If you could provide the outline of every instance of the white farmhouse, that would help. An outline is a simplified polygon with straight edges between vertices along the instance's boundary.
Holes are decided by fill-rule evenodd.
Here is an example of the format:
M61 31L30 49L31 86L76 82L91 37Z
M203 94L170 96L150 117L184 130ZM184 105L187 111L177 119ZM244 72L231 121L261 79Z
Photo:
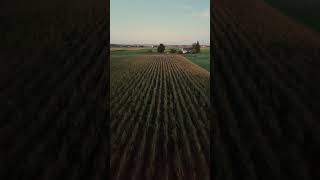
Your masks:
M181 50L183 54L190 53L192 52L193 48L182 48Z

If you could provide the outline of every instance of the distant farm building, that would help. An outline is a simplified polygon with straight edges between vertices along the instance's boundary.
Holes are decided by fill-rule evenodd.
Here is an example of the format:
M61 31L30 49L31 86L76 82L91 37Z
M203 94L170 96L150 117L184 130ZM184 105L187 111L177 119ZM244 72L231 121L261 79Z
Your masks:
M181 50L183 54L190 53L192 52L193 48L182 48Z

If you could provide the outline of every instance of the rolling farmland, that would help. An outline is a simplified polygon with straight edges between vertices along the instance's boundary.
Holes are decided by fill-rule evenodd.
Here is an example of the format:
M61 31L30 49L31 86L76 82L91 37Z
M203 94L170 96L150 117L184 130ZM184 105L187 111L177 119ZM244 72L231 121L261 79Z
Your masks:
M313 31L291 20L267 5L261 0L216 0L212 11L211 25L214 54L213 55L211 86L212 104L215 114L212 125L213 136L212 141L212 173L213 179L243 180L298 179L317 179L319 175L317 162L314 158L320 150L320 116L319 112L320 88L319 83L320 35Z
M28 7L20 6L15 17L1 14L2 27L0 33L1 42L0 91L0 179L53 179L90 179L106 179L110 176L112 180L141 179L170 179L187 180L208 179L210 166L212 179L251 180L317 179L320 175L317 156L320 151L319 103L320 81L319 71L320 63L320 38L319 34L291 20L275 10L264 4L262 0L214 0L211 22L212 34L212 47L211 79L209 73L181 56L171 55L131 55L111 56L111 82L104 71L110 67L107 58L108 50L105 46L104 38L108 27L108 19L99 1L69 1L66 6L63 1L49 3L33 0ZM209 96L211 90L214 113L209 112L210 107ZM107 109L110 104L112 121L108 121ZM110 101L107 97L109 93L107 85L111 84ZM41 11L34 10L39 3ZM111 127L111 143L109 140ZM49 10L53 6L57 8Z
M171 179L185 180L192 179L209 179L209 155L210 137L209 120L211 115L209 112L209 73L205 70L187 60L183 57L178 55L132 55L126 56L123 55L119 56L111 56L111 102L110 106L111 110L111 179L115 180L136 179L156 179L160 180Z

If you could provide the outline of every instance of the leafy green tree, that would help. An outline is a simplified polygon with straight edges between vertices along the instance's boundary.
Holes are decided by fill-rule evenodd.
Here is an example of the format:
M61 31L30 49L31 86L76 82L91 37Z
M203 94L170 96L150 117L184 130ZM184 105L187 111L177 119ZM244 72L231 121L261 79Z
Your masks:
M196 44L193 44L193 47L192 52L195 53L200 53L200 48L201 48L199 43L198 40Z
M158 47L157 51L159 52L157 53L163 53L165 50L165 46L162 44L161 43Z
M170 49L170 53L177 53L177 50L175 49Z

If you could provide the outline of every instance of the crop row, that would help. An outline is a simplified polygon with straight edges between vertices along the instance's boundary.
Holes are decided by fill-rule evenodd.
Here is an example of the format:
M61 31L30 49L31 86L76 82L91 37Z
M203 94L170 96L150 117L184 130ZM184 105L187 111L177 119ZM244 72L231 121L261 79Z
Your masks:
M116 94L111 100L111 179L209 179L209 107L208 94L209 82L208 73L179 56L153 55L137 55L132 57L113 57L111 61L111 94ZM195 80L196 74L201 74L204 78ZM193 70L187 73L185 69Z

